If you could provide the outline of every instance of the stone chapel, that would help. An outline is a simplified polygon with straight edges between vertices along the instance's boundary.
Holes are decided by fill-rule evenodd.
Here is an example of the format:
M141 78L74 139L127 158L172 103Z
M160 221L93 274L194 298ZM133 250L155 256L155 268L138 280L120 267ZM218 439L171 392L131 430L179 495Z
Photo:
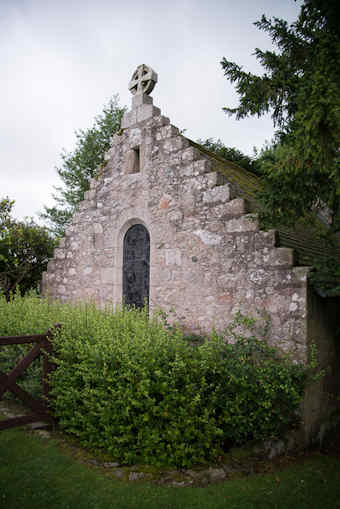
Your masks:
M43 287L51 298L76 301L90 300L103 307L107 302L119 305L123 302L140 307L147 303L151 310L156 306L165 311L174 308L176 319L188 332L205 333L214 328L222 331L238 310L250 316L264 314L270 317L270 341L282 351L292 353L296 360L307 361L311 344L316 343L321 367L325 368L326 376L307 394L308 410L305 416L307 434L317 431L322 416L330 404L328 394L339 390L336 362L335 329L339 324L339 298L320 298L308 284L309 263L318 246L305 230L261 230L257 221L255 192L261 186L258 177L232 163L219 158L185 137L153 103L151 93L157 81L157 74L147 65L139 65L128 86L132 94L132 109L124 114L120 132L113 136L112 145L73 218L43 277Z

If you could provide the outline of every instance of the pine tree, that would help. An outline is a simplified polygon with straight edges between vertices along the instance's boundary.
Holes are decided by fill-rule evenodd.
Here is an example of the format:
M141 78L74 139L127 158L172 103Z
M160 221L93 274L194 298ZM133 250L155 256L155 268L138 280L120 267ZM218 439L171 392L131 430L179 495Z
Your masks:
M340 3L336 0L304 0L297 22L290 25L282 19L267 19L265 15L255 25L269 34L273 42L277 47L277 51L263 51L256 49L255 54L265 70L261 76L246 72L238 65L224 58L221 63L226 77L235 84L240 100L237 108L223 108L229 114L241 119L251 115L260 116L271 111L276 132L272 157L267 157L262 168L264 191L260 198L263 207L261 217L266 226L291 225L319 205L329 211L330 232L335 233L340 230L340 25Z

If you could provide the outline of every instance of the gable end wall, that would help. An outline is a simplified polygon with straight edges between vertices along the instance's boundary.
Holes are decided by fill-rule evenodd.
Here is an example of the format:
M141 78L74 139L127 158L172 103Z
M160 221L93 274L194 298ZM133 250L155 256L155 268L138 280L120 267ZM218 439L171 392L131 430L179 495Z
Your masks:
M275 231L260 232L256 216L247 213L247 203L239 197L230 183L218 185L217 174L211 171L211 160L190 144L158 109L153 107L153 117L141 121L123 130L122 135L114 135L112 147L106 155L106 164L98 178L91 180L90 188L73 219L44 276L44 287L52 298L71 300L92 300L100 307L109 302L122 304L122 273L123 239L128 227L141 222L150 232L150 307L158 306L167 312L172 307L176 312L175 318L188 330L198 333L206 332L215 327L222 331L238 310L248 315L269 314L271 322L270 340L284 351L292 351L297 359L306 360L306 344L307 268L294 267L293 250L275 247Z

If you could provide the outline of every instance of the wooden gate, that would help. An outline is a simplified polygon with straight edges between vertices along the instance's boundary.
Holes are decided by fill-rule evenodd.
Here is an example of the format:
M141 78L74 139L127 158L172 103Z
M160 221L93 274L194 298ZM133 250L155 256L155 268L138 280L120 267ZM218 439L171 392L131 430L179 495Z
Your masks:
M31 414L0 421L0 430L6 429L27 424L41 421L53 424L54 419L48 410L47 403L47 398L49 391L48 375L54 368L53 364L49 361L49 355L52 351L52 346L51 339L54 331L50 330L45 333L47 334L26 336L0 337L0 346L19 344L35 343L35 345L15 366L8 375L0 371L0 401L5 393L9 391L20 399L33 413ZM17 385L16 381L24 372L34 359L41 355L43 355L43 372L42 381L44 401L36 398ZM61 327L57 324L54 329Z

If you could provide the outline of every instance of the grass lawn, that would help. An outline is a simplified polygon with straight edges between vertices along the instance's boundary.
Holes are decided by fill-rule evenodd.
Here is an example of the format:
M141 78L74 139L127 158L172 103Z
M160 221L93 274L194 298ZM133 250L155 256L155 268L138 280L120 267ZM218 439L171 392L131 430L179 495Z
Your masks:
M0 432L0 509L106 509L110 508L121 509L129 508L148 509L158 508L167 509L182 509L201 508L207 509L234 508L280 508L309 509L313 508L330 509L340 508L340 455L328 455L314 452L283 468L266 474L258 474L201 487L168 487L140 481L136 482L125 482L113 480L104 474L97 468L88 466L79 462L66 450L61 450L56 440L42 438L19 429Z

